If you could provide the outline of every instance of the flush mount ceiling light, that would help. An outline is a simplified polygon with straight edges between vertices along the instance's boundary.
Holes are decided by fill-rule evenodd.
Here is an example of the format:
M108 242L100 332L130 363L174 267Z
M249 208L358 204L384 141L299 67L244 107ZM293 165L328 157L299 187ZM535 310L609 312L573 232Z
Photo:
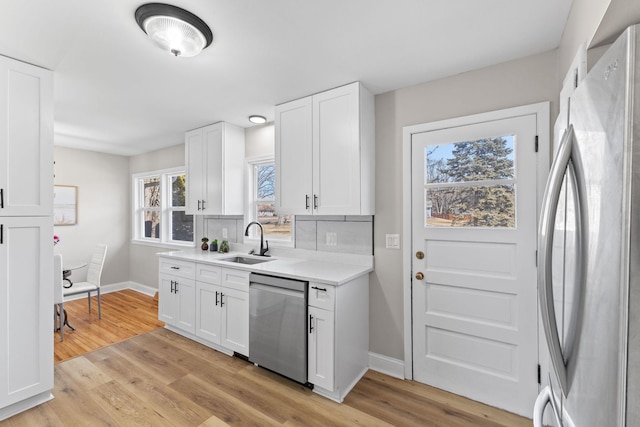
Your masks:
M252 115L248 117L249 121L255 124L262 124L266 123L267 119L263 116L257 115Z
M190 12L175 6L159 3L149 3L141 6L135 11L135 19L140 27L158 47L169 52L175 56L191 57L197 55L205 48L211 44L213 37L212 32L205 22Z

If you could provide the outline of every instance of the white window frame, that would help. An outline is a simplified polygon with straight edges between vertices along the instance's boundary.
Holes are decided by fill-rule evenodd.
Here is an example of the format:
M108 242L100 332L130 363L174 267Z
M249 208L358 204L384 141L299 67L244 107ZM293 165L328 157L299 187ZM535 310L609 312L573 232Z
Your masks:
M172 212L177 211L186 211L186 206L182 207L175 207L171 206L171 185L170 178L176 175L186 175L186 167L177 167L166 169L132 174L132 243L157 247L178 248L195 247L196 227L196 219L194 215L193 220L194 240L190 242L180 241L171 239L171 220ZM140 184L145 178L160 177L160 207L156 208L152 208L144 207L142 188ZM144 236L144 223L140 219L143 210L155 210L159 212L160 216L160 237L156 238L148 238Z
M245 192L246 196L245 205L245 226L252 221L257 221L257 192L255 167L262 164L275 163L275 155L263 155L259 156L255 156L245 159L246 179L246 188ZM269 240L269 245L279 247L294 247L295 238L295 216L291 223L291 234L288 238L284 238L264 235L265 240ZM250 235L244 237L244 244L254 244L260 241L259 236L258 227L254 226L249 230Z

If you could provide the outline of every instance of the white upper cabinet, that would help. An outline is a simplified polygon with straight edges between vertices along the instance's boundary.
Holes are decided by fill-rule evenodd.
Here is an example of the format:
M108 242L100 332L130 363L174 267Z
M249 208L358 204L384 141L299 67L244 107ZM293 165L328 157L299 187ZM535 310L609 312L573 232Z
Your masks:
M372 94L358 82L277 106L275 118L276 188L276 203L278 211L283 214L350 215L373 215L375 208L374 192L375 188L375 144L374 99Z
M244 129L225 123L221 122L187 132L185 138L187 173L187 213L198 215L238 215L243 214L244 154L245 147L244 136Z
M0 55L0 216L48 216L52 215L53 189L53 77L50 71L4 57Z

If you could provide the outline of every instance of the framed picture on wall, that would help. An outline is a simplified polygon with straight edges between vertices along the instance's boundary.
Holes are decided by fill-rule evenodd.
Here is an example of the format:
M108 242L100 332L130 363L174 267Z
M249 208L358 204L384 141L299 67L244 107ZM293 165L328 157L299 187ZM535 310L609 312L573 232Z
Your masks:
M78 186L54 185L54 225L58 226L63 225L77 225L77 213L78 191Z

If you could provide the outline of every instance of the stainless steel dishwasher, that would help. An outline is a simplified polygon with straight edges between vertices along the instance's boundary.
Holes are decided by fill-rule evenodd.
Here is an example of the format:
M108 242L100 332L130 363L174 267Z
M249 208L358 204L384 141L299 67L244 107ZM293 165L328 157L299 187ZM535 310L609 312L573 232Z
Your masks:
M266 368L303 384L308 384L307 371L307 314L308 282L295 280L252 273L250 277L250 287L249 360L259 366Z

